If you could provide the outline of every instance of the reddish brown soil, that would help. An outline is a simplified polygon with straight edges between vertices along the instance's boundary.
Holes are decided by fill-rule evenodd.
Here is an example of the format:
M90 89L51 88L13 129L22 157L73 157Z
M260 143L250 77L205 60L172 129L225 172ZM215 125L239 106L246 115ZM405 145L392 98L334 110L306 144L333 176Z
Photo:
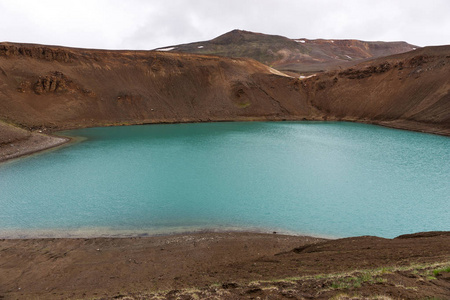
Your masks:
M278 72L253 60L142 51L118 51L88 50L41 46L9 44L0 44L0 118L30 129L45 128L55 129L127 124L174 122L196 122L203 121L271 119L280 120L287 118L321 118L323 114L306 102L306 93L299 89L299 83L297 79L273 74Z
M173 299L191 299L195 294L201 298L216 297L227 299L252 298L282 299L287 298L328 299L332 296L344 293L351 296L385 295L397 299L422 299L433 296L439 299L448 299L450 295L450 275L448 270L433 275L433 270L443 269L450 266L450 232L435 232L390 239L371 237L362 237L333 240L323 240L314 238L250 233L209 233L143 238L54 239L10 240L0 240L0 299L29 298L54 299L77 298L122 298L126 296L142 299L158 295Z
M338 119L364 121L382 124L389 126L418 130L429 126L431 131L448 135L450 130L450 46L424 48L400 55L377 59L368 63L364 63L350 69L332 72L306 79L303 83L308 87L312 104L317 108Z

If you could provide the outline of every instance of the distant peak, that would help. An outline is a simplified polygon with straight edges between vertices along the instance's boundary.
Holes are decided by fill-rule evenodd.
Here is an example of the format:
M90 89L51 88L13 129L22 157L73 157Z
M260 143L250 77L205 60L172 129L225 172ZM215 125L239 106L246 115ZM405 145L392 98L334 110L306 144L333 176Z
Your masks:
M274 38L279 39L288 40L288 38L280 36L266 34L249 31L237 29L231 31L221 35L212 40L213 43L224 44L229 44L246 42L251 41L267 41Z
M258 33L250 31L238 29L234 29L234 30L228 32L220 36L233 36L240 35L238 36L247 35L265 35L261 33Z
M214 41L214 42L222 44L237 43L235 42L241 41L245 39L245 35L246 36L253 33L247 31L236 29L235 29L231 31L221 35L212 40Z
M240 33L254 33L249 31L239 29L235 29L225 34Z

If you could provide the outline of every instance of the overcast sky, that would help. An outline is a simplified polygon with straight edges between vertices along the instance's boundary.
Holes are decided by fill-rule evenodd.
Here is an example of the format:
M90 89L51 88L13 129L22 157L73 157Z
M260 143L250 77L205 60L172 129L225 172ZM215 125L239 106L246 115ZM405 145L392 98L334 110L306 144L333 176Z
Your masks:
M450 44L450 0L444 0L308 0L76 0L0 0L0 41L20 42L59 45L88 48L125 49L152 49L176 44L208 40L234 29L240 29L295 38L357 39L371 41L405 41L420 46Z

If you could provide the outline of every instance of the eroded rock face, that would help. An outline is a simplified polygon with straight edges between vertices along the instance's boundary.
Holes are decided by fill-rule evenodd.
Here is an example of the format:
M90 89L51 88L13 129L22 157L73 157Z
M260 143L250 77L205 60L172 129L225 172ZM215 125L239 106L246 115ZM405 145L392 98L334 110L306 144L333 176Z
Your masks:
M95 96L95 93L88 89L83 88L79 85L72 81L69 77L58 71L54 71L46 75L42 75L37 78L35 77L28 78L20 82L16 90L20 93L29 93L38 95L53 94L80 93L86 96Z
M53 72L51 75L41 76L34 85L33 89L36 94L40 94L58 92L69 92L69 86L73 85L72 81L65 77L63 73L59 72Z
M53 49L48 47L42 46L36 47L22 46L16 45L0 44L0 56L7 56L5 57L14 56L21 56L39 59L43 59L49 61L53 61L64 62L66 63L71 62L74 57L74 55L68 51L61 49Z
M361 70L360 69L356 69L356 70L352 68L345 70L339 73L339 76L343 76L348 78L351 79L360 79L369 77L373 75L374 74L378 74L383 73L389 71L392 67L390 63L388 62L384 62L384 63L377 65L372 65L365 68Z
M55 71L48 75L40 76L35 82L33 79L28 80L24 80L20 82L18 88L17 86L17 91L21 93L33 92L39 95L47 93L56 93L54 92L63 93L75 89L73 82L65 76L61 72ZM30 82L34 81L34 83Z

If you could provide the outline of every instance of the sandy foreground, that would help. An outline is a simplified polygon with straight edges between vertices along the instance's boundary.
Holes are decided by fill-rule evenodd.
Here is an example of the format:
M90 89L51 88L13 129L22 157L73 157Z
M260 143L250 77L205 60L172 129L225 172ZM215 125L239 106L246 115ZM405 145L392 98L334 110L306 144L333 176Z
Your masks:
M288 299L328 299L336 295L340 299L364 299L369 296L386 296L382 299L424 299L431 296L437 299L450 299L450 232L433 232L402 236L394 239L386 239L369 236L332 240L301 236L290 236L275 234L227 232L223 233L204 232L200 233L153 237L68 239L0 239L0 299L146 299L159 297L173 299Z

